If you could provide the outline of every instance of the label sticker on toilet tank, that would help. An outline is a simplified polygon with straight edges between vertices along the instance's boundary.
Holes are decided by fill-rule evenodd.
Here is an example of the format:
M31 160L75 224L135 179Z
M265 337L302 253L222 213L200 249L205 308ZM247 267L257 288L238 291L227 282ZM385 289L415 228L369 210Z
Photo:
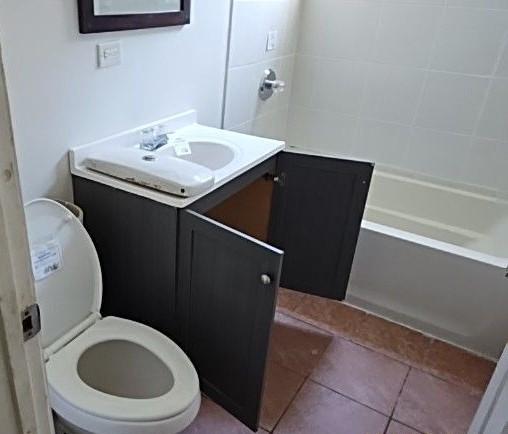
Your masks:
M31 256L34 279L37 281L44 279L48 277L62 268L62 258L60 245L55 241L49 241L49 242L37 245L31 250Z

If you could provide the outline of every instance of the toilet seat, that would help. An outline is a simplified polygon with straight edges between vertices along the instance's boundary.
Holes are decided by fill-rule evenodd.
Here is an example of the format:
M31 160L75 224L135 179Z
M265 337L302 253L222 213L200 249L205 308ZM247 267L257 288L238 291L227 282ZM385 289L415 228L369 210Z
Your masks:
M198 377L187 357L179 347L163 335L146 326L120 318L108 317L99 321L56 354L52 356L46 365L47 374L50 392L63 398L79 411L95 417L133 422L154 421L172 418L182 413L190 407L196 398L196 393L199 389ZM173 376L174 384L167 393L159 397L139 400L140 399L123 398L105 393L88 386L79 376L77 367L80 358L85 351L95 345L112 340L121 340L138 344L154 354L165 364ZM54 408L58 413L60 409Z
M186 428L197 415L201 399L198 376L191 362L182 350L168 338L154 329L129 320L112 317L101 319L102 282L100 266L96 250L88 234L77 218L64 207L49 199L38 199L27 204L25 208L37 299L40 308L42 325L40 338L45 357L51 407L64 421L82 432L98 434L170 434L179 432ZM115 394L103 391L108 384L131 392ZM102 365L109 366L109 374L118 375L121 380L111 381ZM89 378L84 379L80 368L89 366ZM155 367L154 372L143 368L147 366ZM117 361L108 364L109 356ZM157 393L157 383L163 384ZM94 353L99 347L102 352ZM150 389L151 393L141 394Z

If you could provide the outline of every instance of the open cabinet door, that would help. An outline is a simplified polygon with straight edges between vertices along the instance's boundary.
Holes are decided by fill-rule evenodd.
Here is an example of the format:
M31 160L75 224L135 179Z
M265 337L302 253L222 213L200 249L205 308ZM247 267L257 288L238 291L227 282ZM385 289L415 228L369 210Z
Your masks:
M285 251L285 257L281 280L281 286L291 289L333 299L343 300L345 297L373 170L373 164L312 155L284 152L279 155L277 165L277 185L274 191L270 227L270 243Z
M22 323L22 311L35 303L35 295L29 258L29 251L23 206L21 198L8 101L0 47L0 433L26 433L51 434L53 430L45 380L45 374L39 341L37 337L25 341ZM25 319L24 326L30 325Z
M283 256L283 252L190 210L182 210L180 214L180 226L177 304L178 322L182 327L180 334L183 347L195 366L200 378L202 391L250 428L256 432L258 427L266 361Z

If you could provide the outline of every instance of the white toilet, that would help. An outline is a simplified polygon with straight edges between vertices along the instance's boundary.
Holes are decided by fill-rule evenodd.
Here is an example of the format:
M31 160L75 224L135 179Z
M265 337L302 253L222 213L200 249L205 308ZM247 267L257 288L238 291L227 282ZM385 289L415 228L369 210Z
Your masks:
M101 270L96 251L90 238L78 219L64 207L50 200L40 199L26 204L26 212L34 275L42 322L41 341L45 356L51 406L65 428L64 432L103 434L169 434L181 432L195 419L200 406L200 393L198 376L191 362L179 347L168 338L151 328L128 320L113 317L101 318L100 309L102 294Z

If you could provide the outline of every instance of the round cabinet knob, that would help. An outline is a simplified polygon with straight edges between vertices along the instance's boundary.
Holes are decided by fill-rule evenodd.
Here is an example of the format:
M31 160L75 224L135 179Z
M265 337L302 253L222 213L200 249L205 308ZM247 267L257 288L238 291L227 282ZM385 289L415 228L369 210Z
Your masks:
M272 281L270 276L266 274L263 274L261 277L261 283L264 285L270 285Z

